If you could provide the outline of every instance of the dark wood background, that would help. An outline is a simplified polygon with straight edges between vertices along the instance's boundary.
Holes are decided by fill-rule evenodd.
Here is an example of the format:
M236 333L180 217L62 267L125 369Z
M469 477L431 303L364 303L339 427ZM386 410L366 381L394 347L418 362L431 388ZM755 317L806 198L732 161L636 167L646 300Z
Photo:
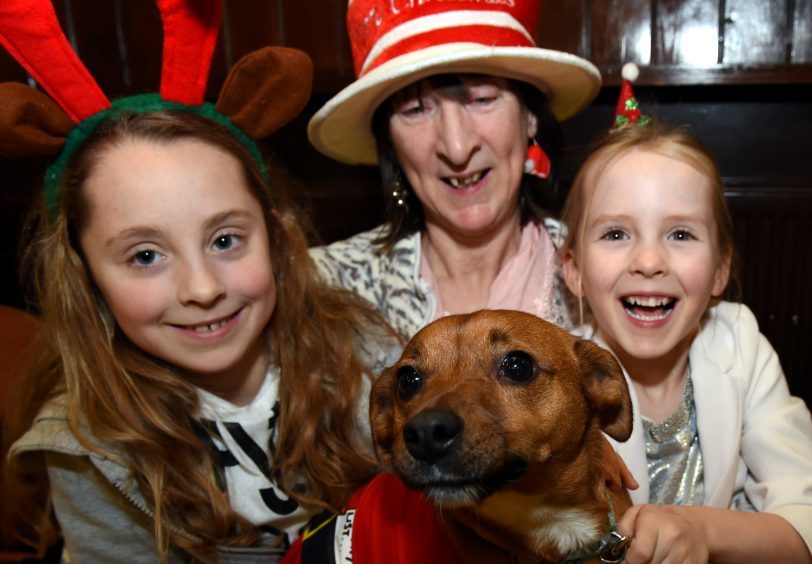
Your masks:
M763 330L779 353L792 390L812 405L812 296L812 170L809 165L812 148L812 0L541 0L543 16L537 31L540 46L570 51L593 61L602 71L605 86L590 109L563 124L568 144L563 174L562 197L589 143L610 125L618 90L621 64L632 60L642 68L635 90L646 112L668 122L688 124L718 156L734 217L741 264L741 299L755 311ZM223 23L210 79L209 97L214 99L230 66L242 55L267 44L289 45L307 51L315 61L314 94L304 113L266 143L310 209L321 241L327 242L378 224L382 201L374 168L343 166L317 154L308 144L304 131L310 115L354 76L344 25L346 0L226 0ZM158 12L151 0L58 0L54 4L70 40L108 97L157 90L160 73L161 30ZM42 162L0 160L0 260L0 303L25 307L25 282L18 280L17 266L22 221L38 185ZM0 80L27 81L26 73L4 51L0 55Z

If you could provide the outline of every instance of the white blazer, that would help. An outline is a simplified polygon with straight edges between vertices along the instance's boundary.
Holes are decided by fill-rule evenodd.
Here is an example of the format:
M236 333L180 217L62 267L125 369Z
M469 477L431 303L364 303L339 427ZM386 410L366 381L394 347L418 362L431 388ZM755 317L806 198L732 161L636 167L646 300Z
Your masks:
M736 493L743 490L756 509L781 515L798 531L812 553L812 420L809 409L801 399L791 396L776 353L765 337L760 333L755 317L745 305L722 302L711 309L689 351L700 447L703 459L705 492L704 505L727 508ZM612 442L641 486L630 494L635 504L649 503L649 488L644 439L638 399L631 381L626 373L633 405L634 423L632 436L624 443Z

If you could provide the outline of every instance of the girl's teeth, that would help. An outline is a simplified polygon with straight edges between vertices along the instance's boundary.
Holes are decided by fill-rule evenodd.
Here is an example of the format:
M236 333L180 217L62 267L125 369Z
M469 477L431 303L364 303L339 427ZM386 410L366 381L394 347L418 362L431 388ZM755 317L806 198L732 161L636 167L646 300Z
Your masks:
M626 309L627 314L634 318L638 320L645 321L658 321L667 318L673 310L671 309L658 310L654 312L649 313L638 310L634 310Z
M449 183L455 188L463 188L471 185L477 182L481 179L483 172L478 172L472 175L461 179L456 177L449 177Z
M662 297L659 298L655 297L629 297L624 300L630 304L635 306L650 307L660 307L668 304L671 300L670 298Z
M662 320L668 317L673 310L675 302L674 298L662 297L649 297L642 296L638 297L627 297L623 299L624 308L627 314L635 319L648 322Z
M210 324L194 326L193 330L198 333L203 333L215 331L225 325L228 319L225 319L218 322Z

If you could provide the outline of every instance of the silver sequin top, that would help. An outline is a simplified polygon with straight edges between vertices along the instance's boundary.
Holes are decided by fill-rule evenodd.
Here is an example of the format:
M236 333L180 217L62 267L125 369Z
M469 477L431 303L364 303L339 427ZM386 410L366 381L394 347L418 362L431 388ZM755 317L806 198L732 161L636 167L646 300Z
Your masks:
M653 504L702 504L704 496L703 464L699 445L693 396L693 387L689 376L686 380L679 406L669 418L659 424L642 417L645 438L647 462L650 485L649 501Z
M686 380L680 404L676 410L666 421L656 424L643 416L643 421L650 488L649 502L653 504L701 505L704 498L704 485L703 464L698 435L692 382L689 375ZM729 509L743 511L756 511L742 491L735 495L730 504Z

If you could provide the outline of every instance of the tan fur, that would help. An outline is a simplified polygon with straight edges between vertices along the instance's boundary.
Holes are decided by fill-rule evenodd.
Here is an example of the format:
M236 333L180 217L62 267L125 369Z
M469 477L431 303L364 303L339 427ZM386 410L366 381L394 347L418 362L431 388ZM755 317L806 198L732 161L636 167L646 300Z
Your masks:
M570 551L589 548L608 531L608 507L602 462L604 431L621 442L630 436L632 425L631 399L621 369L613 356L593 343L579 339L530 314L508 311L484 311L471 314L445 317L427 326L409 342L398 363L384 372L372 389L371 419L376 452L381 463L391 468L410 486L424 491L441 512L441 519L464 559L472 561L495 560L558 560ZM505 358L516 351L519 359L528 358L533 369L525 382L514 381L499 370ZM495 492L482 487L509 472L517 456L528 464L525 472L506 481L498 480ZM626 490L610 493L617 518L631 505ZM459 433L448 439L443 434L454 425L435 423L435 413L445 421L461 420ZM441 455L425 445L443 445ZM415 377L420 383L409 388Z

